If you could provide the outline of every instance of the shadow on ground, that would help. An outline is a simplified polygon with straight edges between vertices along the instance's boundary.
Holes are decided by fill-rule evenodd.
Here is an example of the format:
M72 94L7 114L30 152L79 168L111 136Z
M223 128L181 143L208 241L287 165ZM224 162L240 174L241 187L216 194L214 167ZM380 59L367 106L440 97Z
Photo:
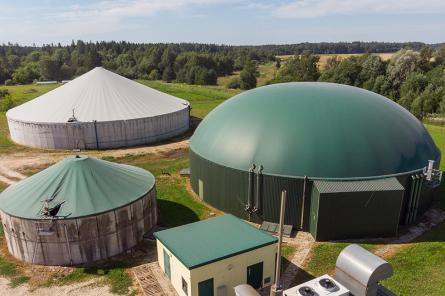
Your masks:
M196 213L189 208L181 204L174 202L161 199L157 200L159 212L159 225L167 227L173 227L181 225L199 221L199 218Z

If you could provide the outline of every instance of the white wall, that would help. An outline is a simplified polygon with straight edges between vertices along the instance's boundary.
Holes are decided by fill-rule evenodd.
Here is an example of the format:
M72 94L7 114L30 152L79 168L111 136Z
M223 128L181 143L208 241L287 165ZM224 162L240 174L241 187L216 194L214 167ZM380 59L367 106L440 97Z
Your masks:
M214 279L214 296L222 296L217 294L217 287L226 285L227 296L234 296L233 287L238 285L247 283L247 267L256 263L263 262L263 287L270 285L274 282L275 268L275 256L277 248L276 244L272 244L267 246L244 253L189 270L167 249L168 253L172 255L170 258L171 272L172 277L171 281L180 296L186 295L182 290L182 276L188 283L188 296L198 296L198 283L205 280L212 278ZM157 247L159 264L164 271L163 249L165 248L158 240ZM270 277L270 284L264 284L264 279Z
M164 257L163 253L165 249L170 256L171 283L177 292L179 296L189 295L188 296L192 295L191 292L191 282L190 271L170 252L162 243L157 240L157 246L158 262L161 268L165 274L164 265ZM187 295L182 289L182 277L187 282L188 290Z

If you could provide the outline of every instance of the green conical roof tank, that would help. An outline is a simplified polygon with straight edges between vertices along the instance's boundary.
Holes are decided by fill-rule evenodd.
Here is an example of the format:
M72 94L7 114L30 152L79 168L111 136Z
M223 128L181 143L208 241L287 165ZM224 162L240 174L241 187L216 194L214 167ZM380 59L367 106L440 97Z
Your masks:
M0 194L0 210L12 216L28 219L36 219L45 218L44 211L45 204L50 208L61 205L55 216L60 219L68 219L94 215L110 211L130 204L146 195L155 185L155 178L150 172L133 166L118 164L86 156L71 156L32 176L9 187Z
M440 161L440 152L422 123L400 105L380 95L360 88L330 83L307 82L277 84L258 88L240 94L228 100L209 113L196 130L191 140L191 150L201 157L223 166L248 171L252 164L263 165L263 174L290 176L306 176L314 178L338 178L342 179L396 175L418 170L426 166L428 160Z

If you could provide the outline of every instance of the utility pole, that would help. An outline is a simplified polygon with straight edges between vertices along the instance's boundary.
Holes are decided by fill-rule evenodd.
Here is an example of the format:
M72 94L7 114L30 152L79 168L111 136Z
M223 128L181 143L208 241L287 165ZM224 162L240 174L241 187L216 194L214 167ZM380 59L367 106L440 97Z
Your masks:
M285 207L287 191L283 190L281 193L281 199L280 216L279 227L278 236L279 234L278 245L276 267L275 283L272 286L270 292L270 296L281 296L282 294L282 287L280 283L281 263L281 250L282 240L283 230L285 211Z

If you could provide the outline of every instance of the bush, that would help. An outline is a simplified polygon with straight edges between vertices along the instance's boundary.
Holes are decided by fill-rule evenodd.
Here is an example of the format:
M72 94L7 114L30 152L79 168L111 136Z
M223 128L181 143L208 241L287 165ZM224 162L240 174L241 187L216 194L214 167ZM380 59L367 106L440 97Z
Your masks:
M11 96L10 95L8 90L0 90L0 111L7 111L13 107L14 107L14 103Z
M159 71L156 69L155 69L151 71L148 76L148 80L159 80L161 79L161 75Z
M7 79L7 81L6 79L4 83L5 85L6 86L10 86L14 85L13 80L11 79Z
M240 87L240 79L239 77L236 77L232 78L229 82L228 81L227 88L232 89L239 89Z

